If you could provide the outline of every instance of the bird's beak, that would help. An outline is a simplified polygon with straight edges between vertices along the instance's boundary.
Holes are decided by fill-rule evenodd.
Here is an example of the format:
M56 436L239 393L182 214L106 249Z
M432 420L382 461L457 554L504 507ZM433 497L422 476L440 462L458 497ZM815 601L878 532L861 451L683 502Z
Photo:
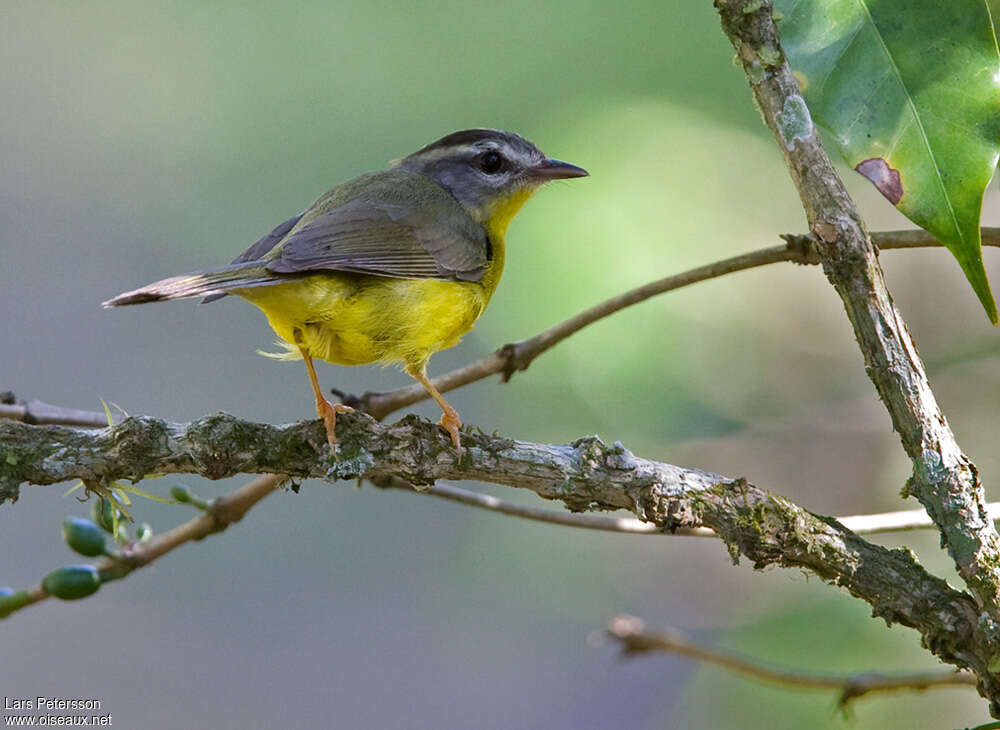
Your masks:
M529 175L533 178L543 182L547 182L553 180L575 178L588 176L590 174L586 170L570 163L558 160L548 158L543 160L529 169Z

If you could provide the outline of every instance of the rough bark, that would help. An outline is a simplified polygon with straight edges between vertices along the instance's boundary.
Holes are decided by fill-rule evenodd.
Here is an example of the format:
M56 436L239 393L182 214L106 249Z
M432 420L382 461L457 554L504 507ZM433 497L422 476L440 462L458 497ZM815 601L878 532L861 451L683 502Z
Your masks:
M875 616L919 630L925 646L947 662L983 673L989 661L974 600L923 569L909 550L890 550L867 542L831 518L821 517L746 481L636 457L620 444L609 446L592 436L567 445L530 443L469 430L463 434L463 454L458 460L445 434L435 425L412 415L386 426L361 413L339 416L340 458L332 458L321 423L314 421L279 426L242 421L226 414L215 414L188 424L174 424L153 418L133 417L102 430L80 430L62 426L36 426L10 421L0 423L0 497L13 500L21 483L44 485L75 479L106 484L119 480L137 481L147 474L192 473L215 479L242 473L284 473L294 478L404 480L419 487L443 479L471 479L529 489L547 499L558 500L574 511L626 510L668 532L681 527L711 527L725 542L734 560L745 555L757 569L772 565L806 569L871 604Z

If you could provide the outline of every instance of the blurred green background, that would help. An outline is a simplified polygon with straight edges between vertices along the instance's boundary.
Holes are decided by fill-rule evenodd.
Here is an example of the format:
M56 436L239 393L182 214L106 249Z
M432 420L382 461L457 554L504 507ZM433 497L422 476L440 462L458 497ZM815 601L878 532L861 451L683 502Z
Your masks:
M803 231L803 215L776 148L762 125L709 2L547 2L66 3L0 2L0 309L3 319L0 389L76 408L97 409L102 396L131 412L184 421L218 410L273 423L313 417L304 369L257 357L273 338L258 311L238 300L102 311L98 302L156 278L223 263L334 184L462 127L495 126L518 131L556 157L586 166L592 178L549 187L511 225L506 276L490 308L462 345L431 360L436 374L538 331L612 294L686 268L778 242L777 233ZM99 697L117 727L558 728L846 728L831 696L765 687L679 658L660 656L620 663L612 646L589 646L587 635L621 610L772 661L820 671L909 670L937 666L910 631L883 628L861 603L798 572L734 567L716 541L607 535L523 522L403 493L307 481L299 494L275 494L226 535L186 547L76 606L49 601L1 624L0 690L6 697ZM840 303L818 269L779 264L676 292L598 323L550 352L506 385L484 381L450 396L467 422L527 439L562 443L593 432L645 456L750 479L825 515L916 507L897 498L910 469L865 373ZM952 258L942 251L887 252L882 258L895 298L931 370L936 395L989 486L997 473L998 341ZM63 517L89 511L58 487L26 487L18 504L0 507L1 582L20 588L73 558L58 536ZM860 701L851 727L960 727L986 721L985 708L971 690L944 691ZM408 383L393 369L320 367L323 384L358 394ZM862 178L844 172L872 229L910 227ZM880 539L910 545L933 571L953 575L933 533ZM190 509L140 501L135 511L161 531L190 517ZM163 494L177 480L208 497L240 484L168 478L142 485ZM508 499L538 503L533 495L482 486ZM997 195L990 191L984 223L997 224Z

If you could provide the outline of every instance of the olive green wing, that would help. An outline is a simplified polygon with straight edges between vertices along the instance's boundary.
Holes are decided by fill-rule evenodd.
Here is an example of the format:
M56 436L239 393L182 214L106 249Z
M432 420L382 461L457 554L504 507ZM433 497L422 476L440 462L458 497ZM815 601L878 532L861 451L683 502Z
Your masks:
M418 199L408 201L356 198L319 213L315 206L301 216L283 223L248 249L229 266L171 277L119 295L103 303L108 307L201 296L205 302L214 301L232 291L279 284L299 276L326 271L352 272L385 277L418 279L423 278L477 282L482 277L491 254L491 247L485 230L460 209L456 200Z
M414 204L356 199L317 216L293 229L281 243L273 248L272 254L264 257L267 270L277 274L299 274L323 271L342 271L397 278L428 278L450 280L479 281L489 260L490 246L485 229L466 215L455 215L449 210L428 210Z

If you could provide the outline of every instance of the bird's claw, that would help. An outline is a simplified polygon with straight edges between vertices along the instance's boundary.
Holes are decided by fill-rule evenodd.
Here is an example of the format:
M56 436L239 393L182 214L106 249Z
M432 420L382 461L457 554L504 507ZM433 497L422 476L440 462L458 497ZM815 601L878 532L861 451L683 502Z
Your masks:
M324 424L328 442L332 449L336 450L338 441L335 433L336 421L336 415L339 413L353 413L355 409L340 403L332 404L324 399L321 403L317 402L317 411Z
M444 411L442 417L439 422L439 426L448 432L457 451L461 455L462 450L459 431L462 424L457 412L453 410L450 412Z

